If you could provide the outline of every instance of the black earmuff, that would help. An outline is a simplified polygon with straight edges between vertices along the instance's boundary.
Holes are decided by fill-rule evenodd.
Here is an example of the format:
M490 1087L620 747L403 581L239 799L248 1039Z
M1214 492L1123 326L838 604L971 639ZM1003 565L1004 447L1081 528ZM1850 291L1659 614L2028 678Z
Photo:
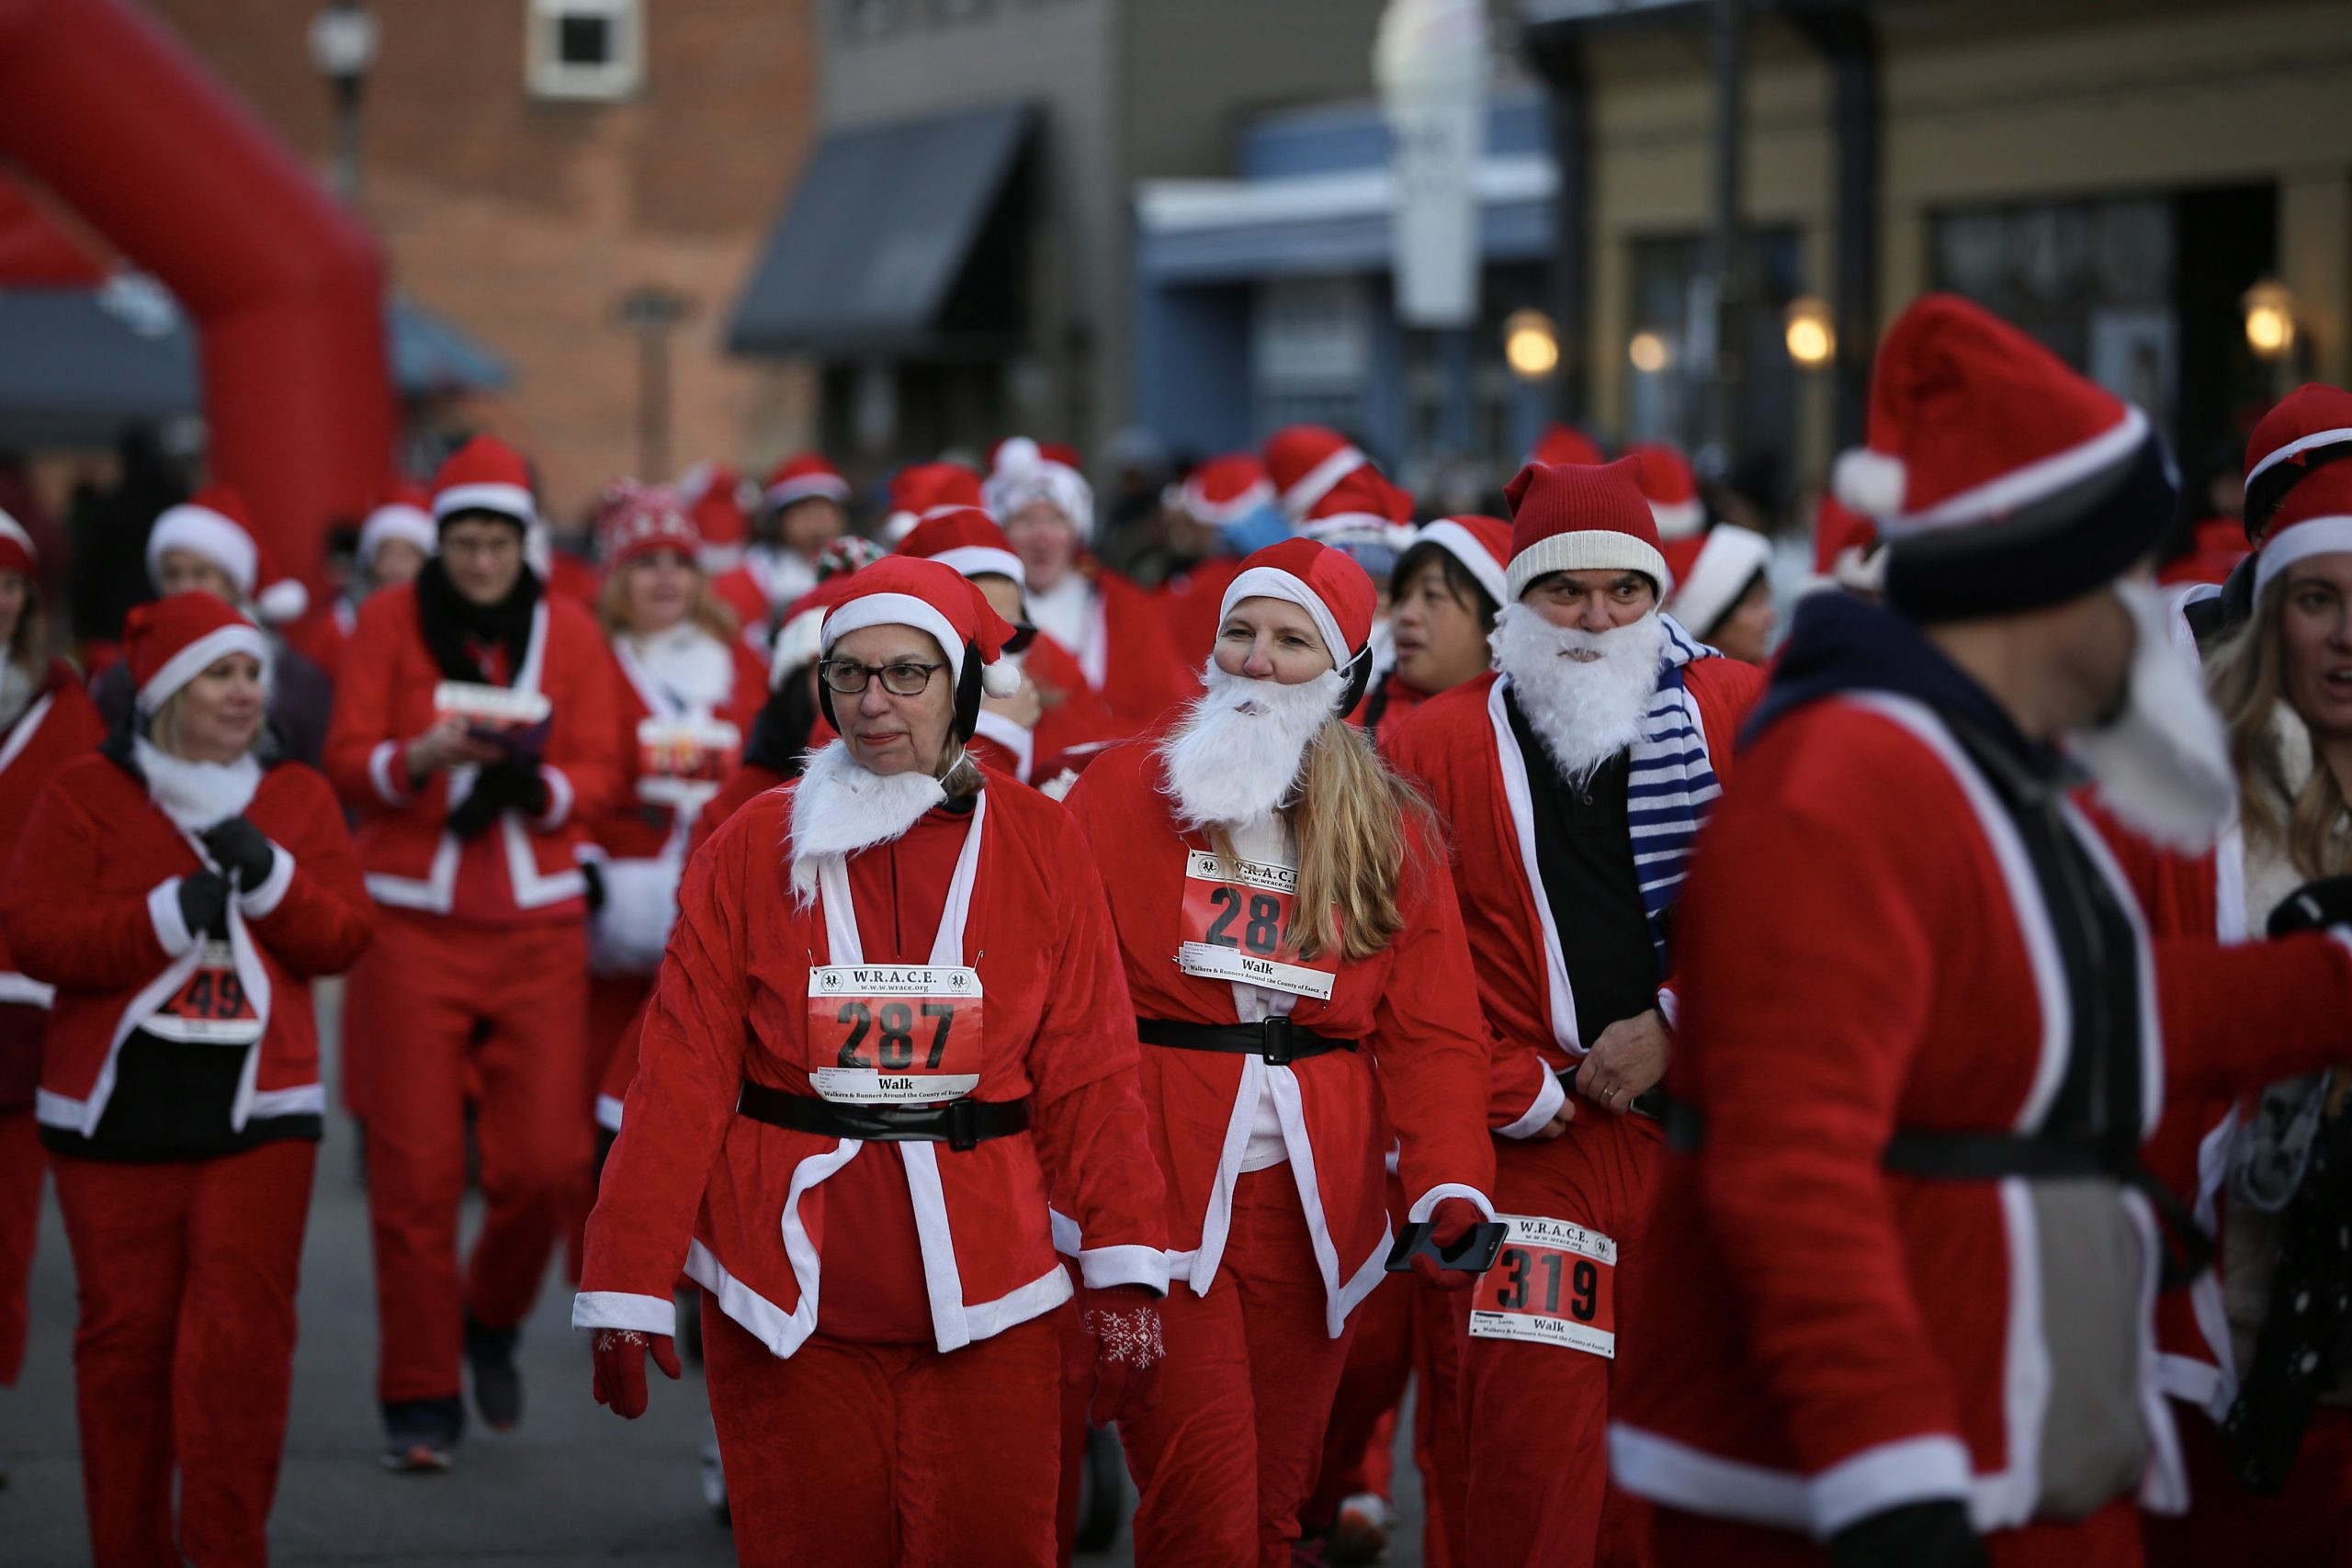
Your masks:
M967 743L976 732L983 685L983 668L977 646L967 641L965 649L951 724L952 738L959 744ZM834 692L820 671L817 684L820 707L825 721L838 734L845 733L834 712Z
M1345 666L1346 685L1343 695L1336 708L1342 718L1352 713L1363 698L1373 674L1373 649L1369 644Z

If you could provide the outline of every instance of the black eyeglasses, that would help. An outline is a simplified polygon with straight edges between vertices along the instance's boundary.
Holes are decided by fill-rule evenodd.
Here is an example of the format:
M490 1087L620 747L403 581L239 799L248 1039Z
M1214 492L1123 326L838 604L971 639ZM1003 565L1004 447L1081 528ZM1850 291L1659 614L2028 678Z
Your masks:
M886 692L898 696L915 696L925 690L933 673L949 667L945 662L925 663L900 661L880 666L870 666L850 660L826 660L819 665L820 677L835 694L862 695L873 679L878 676Z

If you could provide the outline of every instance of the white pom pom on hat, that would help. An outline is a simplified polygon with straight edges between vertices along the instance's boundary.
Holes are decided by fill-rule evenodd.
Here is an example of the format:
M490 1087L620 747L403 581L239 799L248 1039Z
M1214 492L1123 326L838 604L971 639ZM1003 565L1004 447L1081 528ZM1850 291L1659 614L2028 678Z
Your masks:
M1860 446L1843 452L1837 459L1833 470L1832 491L1843 505L1876 520L1901 514L1903 509L1908 470L1903 459Z
M1005 658L982 666L982 687L985 696L1001 699L1010 698L1019 692L1023 676L1021 670Z

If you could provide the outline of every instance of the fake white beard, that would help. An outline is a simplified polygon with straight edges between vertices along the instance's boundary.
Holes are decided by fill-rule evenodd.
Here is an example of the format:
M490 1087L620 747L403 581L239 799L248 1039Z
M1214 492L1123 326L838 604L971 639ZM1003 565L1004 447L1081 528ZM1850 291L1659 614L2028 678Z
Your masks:
M838 739L809 755L794 793L790 825L791 880L797 902L804 907L815 900L820 867L827 859L844 862L850 854L903 835L927 812L945 800L945 791L939 779L914 771L890 775L875 774L852 759L846 742Z
M1555 626L1522 604L1502 608L1490 640L1498 669L1509 677L1517 704L1565 778L1579 784L1642 735L1645 713L1655 694L1667 637L1665 623L1657 612L1602 634ZM1598 650L1601 658L1587 661L1569 656L1578 650Z
M2114 590L2132 617L2137 638L2123 711L2109 723L2066 736L2065 750L2090 773L2105 803L2124 824L2166 848L2195 855L2211 848L2236 805L2235 778L2225 729L2207 697L2197 662L2170 639L2169 613L2157 591L2145 583L2121 582Z
M1159 747L1168 794L1184 828L1246 827L1270 820L1296 786L1306 748L1335 712L1346 686L1337 670L1293 685L1228 674L1211 660L1204 672L1205 694L1189 704L1183 718Z
M249 752L227 763L186 760L164 751L142 736L133 737L134 758L147 781L150 796L176 826L187 831L198 831L244 812L263 777L259 763Z
M650 637L629 637L633 651L658 682L691 707L712 710L725 704L733 687L734 666L729 649L688 619Z

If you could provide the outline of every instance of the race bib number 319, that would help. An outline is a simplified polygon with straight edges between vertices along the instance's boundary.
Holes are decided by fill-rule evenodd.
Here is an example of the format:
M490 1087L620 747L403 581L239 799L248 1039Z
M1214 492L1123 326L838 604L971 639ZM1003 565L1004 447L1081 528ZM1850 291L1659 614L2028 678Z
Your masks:
M1293 942L1292 929L1296 910L1297 873L1292 868L1241 860L1223 861L1212 852L1188 851L1180 927L1179 967L1187 975L1247 983L1324 1001L1331 998L1337 962L1329 956L1312 962L1300 958Z
M1614 1359L1613 1280L1618 1249L1612 1238L1566 1222L1534 1216L1498 1214L1510 1229L1495 1266L1480 1277L1471 1303L1469 1332L1475 1337L1516 1339L1557 1346Z
M978 976L969 967L915 965L826 965L810 971L808 1020L812 1053L811 1086L825 1100L855 1104L926 1103L965 1097L978 1084L982 1061L983 998Z

